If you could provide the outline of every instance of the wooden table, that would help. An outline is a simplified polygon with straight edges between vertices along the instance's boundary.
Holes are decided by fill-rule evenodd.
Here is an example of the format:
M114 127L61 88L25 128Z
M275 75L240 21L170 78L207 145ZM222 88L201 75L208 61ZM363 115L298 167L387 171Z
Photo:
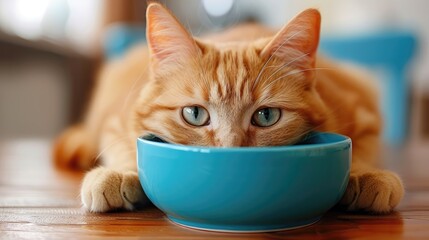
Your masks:
M319 223L305 228L283 232L250 234L233 234L217 233L187 229L174 225L166 219L162 212L153 207L136 212L124 212L101 214L89 214L80 208L79 187L83 173L56 169L51 163L49 142L40 140L0 141L0 239L82 239L109 238L116 239L125 237L143 239L309 239L429 239L429 155L428 144L412 144L405 148L397 150L391 149L386 151L384 159L389 159L386 164L403 176L407 187L407 193L397 211L389 215L379 216L360 214L353 214L337 211L330 211Z

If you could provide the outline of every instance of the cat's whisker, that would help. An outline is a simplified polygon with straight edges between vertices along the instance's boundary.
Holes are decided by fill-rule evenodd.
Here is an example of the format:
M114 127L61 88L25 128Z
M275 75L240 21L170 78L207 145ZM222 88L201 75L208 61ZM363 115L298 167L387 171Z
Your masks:
M186 16L185 20L186 30L189 31L189 32L191 36L195 36L195 35L192 31L192 27L191 29L189 20L188 15L184 15Z
M266 69L273 68L277 69L278 68L283 66L283 64L278 64L280 65L271 65L266 67Z
M356 123L354 122L350 122L342 124L342 126L338 128L333 128L328 132L333 132L337 133L344 129L346 129L350 126ZM309 133L315 131L324 124L319 124L310 128L304 132L299 135L298 134L299 139L300 139Z
M198 5L199 9L196 11L197 13L196 19L202 19L202 16L201 15L204 11L204 7L202 3ZM204 29L203 22L203 21L198 22L200 23L197 31L196 35L192 34L194 36L198 36L200 35L202 30ZM189 21L188 24L189 26Z
M297 136L297 139L300 139L311 132L315 131L316 130L320 127L323 126L324 123L320 123L320 124L312 126L312 127L303 132ZM350 122L342 123L340 127L330 129L330 132L339 132L342 130L347 129L347 128L356 123L354 121ZM343 106L339 105L334 109L329 109L327 113L325 114L329 115L333 115L336 112L340 110L342 107ZM345 103L342 104L346 105Z
M272 81L263 88L263 92L264 91L268 89L275 83L280 80L281 80L286 77L301 73L309 71L325 70L329 70L334 71L337 69L331 68L326 68L318 67L320 68L315 67L317 68L311 68L302 70L292 71L277 78Z
M292 39L297 35L303 32L303 30L300 30L284 40L281 45L278 46L263 65L256 78L254 82L253 81L252 91L255 88L261 76L269 62L271 61L274 56L288 41Z
M239 8L235 6L237 5L234 2L232 8L233 13L232 14L228 14L234 19L231 22L231 26L235 26L239 24L241 18L242 19L241 15L242 13L242 11L239 11Z
M316 129L311 128L311 129L306 130L298 135L294 136L294 140L296 140L291 143L294 144L295 144L303 139L306 135L315 130Z
M97 162L104 153L112 147L117 144L128 139L130 137L127 135L123 135L123 136L118 138L114 141L110 143L100 151L99 150L99 154L92 160L95 162Z
M277 73L286 67L304 57L308 56L309 54L310 53L306 53L302 55L296 58L295 58L287 63L283 65L273 72L267 79L267 81Z
M135 88L138 82L141 81L148 70L148 67L146 67L133 82L125 98L123 105L121 109L121 113L122 112L125 110L131 95L135 92L140 90L139 88Z

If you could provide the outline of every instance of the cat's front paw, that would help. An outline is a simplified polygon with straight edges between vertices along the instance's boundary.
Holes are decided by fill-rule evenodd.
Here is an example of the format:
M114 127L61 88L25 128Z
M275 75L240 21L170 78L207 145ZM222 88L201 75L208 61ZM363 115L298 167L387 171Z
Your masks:
M87 173L83 181L81 192L81 199L84 207L91 212L105 212L118 209L134 210L138 206L147 202L148 200L140 184L137 173L132 171L124 172L120 172L109 169L103 167L99 167Z
M347 189L340 204L347 206L347 209L351 211L357 211L362 210L374 213L386 213L390 212L398 205L404 194L404 189L400 178L395 174L389 171L382 171L380 170L376 171L357 174L351 173Z

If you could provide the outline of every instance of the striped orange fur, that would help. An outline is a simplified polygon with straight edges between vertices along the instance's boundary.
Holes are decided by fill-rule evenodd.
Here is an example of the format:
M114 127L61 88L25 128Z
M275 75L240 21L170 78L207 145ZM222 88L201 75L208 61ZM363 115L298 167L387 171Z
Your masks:
M154 133L172 142L182 144L225 147L236 146L268 146L293 144L309 132L315 130L336 132L350 136L353 141L353 161L349 185L342 202L349 210L364 210L377 213L389 212L398 204L403 194L402 182L393 172L376 169L379 140L382 124L377 103L377 93L369 77L356 69L333 62L317 55L317 48L319 39L320 15L316 9L309 9L299 14L277 33L259 25L241 25L221 33L198 39L193 38L161 4L153 3L148 6L147 19L147 32L148 46L139 46L130 51L124 59L106 64L100 75L89 110L84 122L66 132L57 142L55 149L57 163L75 165L86 168L101 158L103 166L89 172L84 180L81 193L84 206L91 211L102 212L118 208L133 209L136 204L146 200L138 182L135 157L135 138L148 133ZM185 106L200 106L207 110L210 116L209 124L199 127L188 124L180 114ZM277 123L269 127L259 127L251 123L255 111L266 107L281 109L281 116Z

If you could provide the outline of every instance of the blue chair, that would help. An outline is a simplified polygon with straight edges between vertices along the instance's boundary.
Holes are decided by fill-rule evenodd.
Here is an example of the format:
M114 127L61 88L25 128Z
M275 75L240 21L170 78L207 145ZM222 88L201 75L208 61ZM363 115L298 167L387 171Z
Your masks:
M107 59L114 59L120 57L125 53L127 49L140 42L145 41L145 26L131 26L127 24L114 24L108 28L105 34L104 39L103 46L105 55Z
M333 58L350 61L361 65L369 69L375 70L376 73L381 73L380 79L382 96L381 103L384 120L384 138L389 144L396 145L403 143L406 138L408 130L409 104L409 90L408 67L416 48L416 39L412 33L403 31L390 31L358 36L331 37L327 36L323 37L320 44L320 50Z
M345 60L362 65L379 73L381 69L383 75L379 77L383 88L382 95L382 108L385 122L384 135L384 139L389 143L395 145L402 144L406 137L408 128L409 84L407 80L407 69L416 47L416 40L413 34L408 32L394 31L358 36L331 37L327 36L322 37L320 48L322 52L334 58ZM109 28L106 34L104 45L104 50L108 59L119 57L130 47L145 40L145 32L144 27L116 24Z

